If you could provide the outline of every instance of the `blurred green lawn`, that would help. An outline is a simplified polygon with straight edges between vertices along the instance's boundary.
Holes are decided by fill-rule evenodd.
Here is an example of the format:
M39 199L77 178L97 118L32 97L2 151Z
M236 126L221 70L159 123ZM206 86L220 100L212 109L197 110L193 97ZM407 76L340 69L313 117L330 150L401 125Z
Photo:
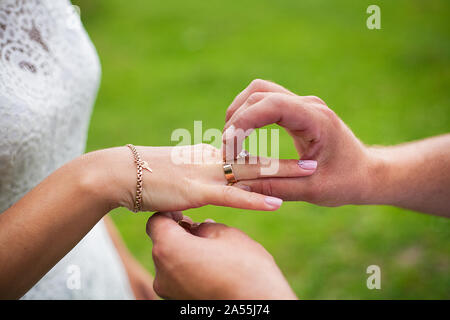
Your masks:
M103 67L102 83L89 131L88 150L132 143L146 145L175 145L170 140L171 132L177 128L193 129L193 120L203 120L203 128L222 128L226 109L236 94L255 78L271 79L302 95L317 95L324 99L366 144L394 144L448 132L450 128L450 1L325 1L321 0L233 1L77 0L84 24L97 48ZM210 206L185 212L196 220L211 218L242 229L271 252L299 297L309 299L333 299L450 298L450 221L391 207L349 206L337 208L324 208L303 203L285 203L278 212L255 212ZM151 244L144 231L148 213L134 215L125 210L116 210L112 215L131 251L152 273ZM382 290L367 290L365 269L372 264L380 265L382 273ZM368 30L366 9L371 3L381 6L382 30ZM281 134L281 154L284 158L297 156L287 134Z

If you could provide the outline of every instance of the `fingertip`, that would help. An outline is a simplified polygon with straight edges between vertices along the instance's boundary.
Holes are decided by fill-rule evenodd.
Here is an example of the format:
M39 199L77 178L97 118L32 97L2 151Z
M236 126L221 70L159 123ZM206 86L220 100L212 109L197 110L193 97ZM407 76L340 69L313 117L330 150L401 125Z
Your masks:
M146 233L150 236L151 236L152 230L151 230L153 222L159 218L157 217L163 217L172 219L170 215L169 217L167 213L157 212L156 212L147 220L146 227Z
M283 200L279 198L268 196L267 195L264 199L265 205L272 211L278 210L281 206L283 202Z
M313 160L299 160L291 159L287 160L281 159L279 161L279 169L277 173L272 176L275 177L300 177L312 175L316 171L317 167L317 161Z
M183 212L179 211L175 211L177 212L172 212L172 218L177 222L183 219Z
M172 217L172 213L168 212L160 213L162 212L157 212L150 217L147 222L146 227L146 232L153 242L158 241L158 239L167 237L177 233L180 229L178 224Z
M317 168L318 163L317 162L316 160L300 160L299 159L298 164L299 167L307 172L314 172Z

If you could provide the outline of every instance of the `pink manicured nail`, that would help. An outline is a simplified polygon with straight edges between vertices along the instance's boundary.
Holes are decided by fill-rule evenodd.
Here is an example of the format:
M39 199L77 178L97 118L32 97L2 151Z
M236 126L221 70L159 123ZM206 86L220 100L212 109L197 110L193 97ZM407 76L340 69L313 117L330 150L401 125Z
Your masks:
M204 222L209 223L214 223L216 222L212 219L208 218L207 220L206 218Z
M299 159L298 164L302 169L309 170L315 170L317 167L317 161L313 160L300 160Z
M281 205L283 201L284 200L275 197L271 197L267 196L265 199L266 204L267 204L272 207L279 208Z

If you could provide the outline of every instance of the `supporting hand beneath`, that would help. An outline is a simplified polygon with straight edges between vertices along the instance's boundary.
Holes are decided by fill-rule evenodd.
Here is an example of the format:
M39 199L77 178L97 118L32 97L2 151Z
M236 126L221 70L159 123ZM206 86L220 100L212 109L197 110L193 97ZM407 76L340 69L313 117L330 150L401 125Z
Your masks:
M173 299L297 299L272 257L264 248L241 231L218 223L210 222L198 224L185 223L186 229L180 226L176 221L182 219L182 213L157 213L150 218L147 224L147 232L153 242L153 256L156 272L154 283L155 292L162 297Z

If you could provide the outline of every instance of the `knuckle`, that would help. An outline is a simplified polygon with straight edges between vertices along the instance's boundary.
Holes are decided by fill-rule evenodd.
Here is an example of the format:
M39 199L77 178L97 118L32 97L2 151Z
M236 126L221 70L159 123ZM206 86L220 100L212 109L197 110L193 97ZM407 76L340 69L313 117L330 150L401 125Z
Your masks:
M264 95L264 93L258 92L253 92L247 99L246 104L248 105L252 105L263 99Z
M306 96L306 98L307 98L312 102L318 103L321 104L326 105L326 103L320 98L316 96L312 95L310 96Z
M324 116L327 122L328 122L334 125L334 126L338 126L340 124L340 120L336 113L330 108L326 106L323 106L323 108L321 108L322 113Z
M202 161L205 161L210 158L215 156L217 151L217 149L213 146L209 144L205 143L203 143L195 145L194 150L194 151L196 154L200 154L201 156Z
M192 203L193 208L197 208L202 206L203 205L208 204L214 201L214 197L213 193L209 192L207 192L203 190L195 195L193 198L193 205ZM192 189L187 187L184 197L187 199L192 196Z
M331 109L328 107L323 107L322 109L324 114L328 117L331 118L337 118L337 116L335 112Z
M222 189L223 195L224 198L225 196L225 199L234 197L236 194L236 190L232 189L234 188L230 186L227 186Z
M239 196L239 192L237 188L232 186L227 186L223 188L223 195L224 199L234 199L239 198L239 200L243 205L247 206L251 204L251 197L241 197Z
M217 149L213 146L209 144L205 143L202 143L201 146L202 151L207 152L213 153L216 152Z
M249 86L252 91L259 91L263 89L267 86L268 82L268 81L261 79L257 78L257 79L252 80Z
M282 104L284 96L283 94L279 93L271 93L267 98L269 103L278 107Z

